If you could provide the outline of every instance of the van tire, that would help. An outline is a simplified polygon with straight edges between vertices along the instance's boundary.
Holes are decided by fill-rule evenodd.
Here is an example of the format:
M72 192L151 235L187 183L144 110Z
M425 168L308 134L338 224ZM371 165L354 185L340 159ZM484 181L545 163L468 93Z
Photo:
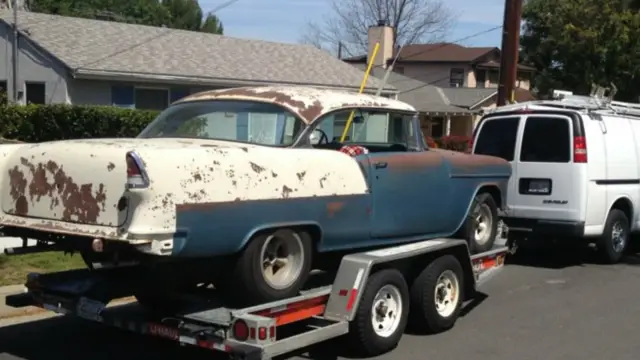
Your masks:
M598 238L596 245L601 260L608 264L614 264L619 262L627 249L630 236L630 227L628 219L624 212L618 209L612 209L607 218L602 236Z
M488 193L481 193L476 195L469 210L469 213L465 221L455 237L464 239L467 243L471 254L476 254L491 250L493 248L498 232L498 208L496 203L492 196ZM479 212L483 212L483 216L487 217L489 221L488 228L489 233L487 239L480 242L476 240L476 215Z

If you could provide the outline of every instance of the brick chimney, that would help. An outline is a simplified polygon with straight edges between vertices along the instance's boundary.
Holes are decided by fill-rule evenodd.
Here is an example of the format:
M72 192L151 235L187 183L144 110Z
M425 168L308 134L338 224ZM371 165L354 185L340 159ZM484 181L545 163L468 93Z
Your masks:
M386 69L387 65L387 61L393 58L394 42L394 28L389 25L387 21L383 20L379 20L377 24L368 28L368 60L372 57L376 42L380 41L380 47L373 63L374 66L381 66Z

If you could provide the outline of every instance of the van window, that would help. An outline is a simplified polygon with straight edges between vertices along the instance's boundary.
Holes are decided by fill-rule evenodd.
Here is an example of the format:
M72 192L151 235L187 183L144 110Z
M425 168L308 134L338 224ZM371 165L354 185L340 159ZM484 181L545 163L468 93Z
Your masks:
M486 155L499 157L508 161L513 161L518 128L520 117L514 117L512 118L505 118L491 119L484 121L477 136L474 154Z
M520 161L523 162L569 163L571 157L569 121L563 118L545 117L530 117L526 120L524 133L522 141Z

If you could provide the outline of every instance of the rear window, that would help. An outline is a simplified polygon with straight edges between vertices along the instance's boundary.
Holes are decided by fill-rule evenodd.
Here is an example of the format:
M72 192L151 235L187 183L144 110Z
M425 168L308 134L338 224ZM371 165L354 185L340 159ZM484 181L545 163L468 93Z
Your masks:
M482 124L475 143L474 154L496 156L511 162L514 158L514 154L519 121L519 117L508 118L488 119Z
M564 163L569 163L571 157L570 140L570 124L568 120L564 118L546 117L528 117L525 124L525 128L521 147L520 162L527 162Z

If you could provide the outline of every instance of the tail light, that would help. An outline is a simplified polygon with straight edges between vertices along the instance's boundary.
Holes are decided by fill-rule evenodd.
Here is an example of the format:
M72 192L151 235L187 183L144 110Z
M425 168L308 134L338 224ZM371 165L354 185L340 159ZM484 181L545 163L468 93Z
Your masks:
M249 337L249 329L247 323L242 320L238 320L236 321L235 321L232 328L233 336L236 340L241 341L246 341Z
M148 186L148 179L144 170L141 159L139 157L135 152L130 152L126 154L127 174L127 188L144 188Z
M588 158L587 155L586 138L583 136L575 136L573 144L574 163L587 163Z

